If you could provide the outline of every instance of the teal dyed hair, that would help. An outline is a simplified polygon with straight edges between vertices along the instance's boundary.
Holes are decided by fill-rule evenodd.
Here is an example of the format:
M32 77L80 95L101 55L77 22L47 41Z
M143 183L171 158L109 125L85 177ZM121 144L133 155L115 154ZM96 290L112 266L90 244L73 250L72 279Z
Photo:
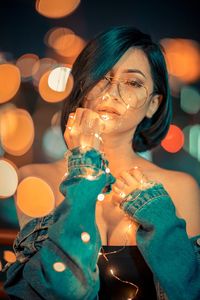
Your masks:
M159 94L163 96L162 101L158 109L152 118L144 118L138 126L134 135L132 142L133 149L137 152L142 152L151 149L160 144L161 141L165 136L168 130L172 116L172 107L168 81L168 77L165 60L163 54L163 50L159 44L153 42L150 36L133 27L127 26L116 26L118 27L113 27L99 34L87 44L74 63L72 70L72 74L74 78L74 87L69 97L64 102L61 119L61 128L64 135L65 127L70 111L71 112L75 111L77 107L81 107L84 100L85 96L96 84L117 62L130 47L140 49L145 53L150 65L153 82L154 85L153 94Z

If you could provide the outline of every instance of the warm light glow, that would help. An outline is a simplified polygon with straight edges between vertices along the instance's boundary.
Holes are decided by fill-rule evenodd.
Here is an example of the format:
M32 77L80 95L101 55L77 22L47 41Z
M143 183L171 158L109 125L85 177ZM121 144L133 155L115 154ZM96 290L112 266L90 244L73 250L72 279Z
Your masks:
M30 115L26 110L22 109L8 109L3 112L0 116L1 134L0 139L1 137L1 144L5 151L13 155L18 156L22 155L28 151L31 147L34 139L34 126L33 121Z
M55 201L53 192L51 188L47 182L40 178L30 176L21 181L17 189L17 205L23 213L24 213L29 216L34 217L40 217L44 216L48 214L54 209L55 205Z
M10 263L14 263L16 260L16 256L13 252L9 250L5 250L3 254L3 256L4 260Z
M55 60L51 58L43 58L39 60L34 64L34 65L32 69L33 82L35 86L38 86L39 82L41 78L46 72L51 70L57 66L58 65L56 61L57 60Z
M110 272L113 276L114 274L114 273L112 269L110 269Z
M33 74L33 67L39 59L39 58L36 54L28 53L30 54L25 54L23 55L17 60L16 65L19 69L21 74L21 77L24 79L31 77ZM37 71L35 68L35 72Z
M84 47L85 46L85 42L81 37L77 35L70 29L64 27L60 27L58 28L54 28L49 31L46 35L45 38L45 42L52 48L60 55L64 57L77 57L78 55Z
M50 72L48 79L48 84L51 89L57 92L64 92L68 81L71 70L71 68L66 67L62 66L54 69Z
M174 125L170 125L170 127L166 137L162 140L161 145L165 150L171 153L175 153L177 152L183 147L184 143L184 136L183 132L178 126Z
M71 74L69 75L65 89L63 92L59 92L55 91L49 87L48 81L51 71L49 71L45 73L40 80L39 85L39 92L41 96L45 101L55 103L55 102L59 102L65 99L69 95L72 90L73 86L73 78Z
M61 272L65 271L66 267L67 266L63 263L61 262L57 262L53 264L53 269L57 272Z
M21 80L20 73L19 69L15 66L14 65L5 63L0 65L0 104L8 101L14 97L19 89Z
M89 233L85 232L82 232L81 234L81 238L84 243L88 243L90 241L90 237Z
M97 198L99 201L103 201L105 197L105 195L103 194L99 194L97 197Z
M200 78L200 63L199 44L193 40L181 39L162 39L161 42L165 49L166 55L165 53L166 58L167 66L169 74L178 77L182 81L186 83L194 82Z
M15 192L17 188L18 182L17 168L13 163L6 159L0 159L0 198L7 198L13 195Z
M80 3L80 0L36 0L35 9L42 15L49 18L61 18L70 14L77 8Z
M0 260L0 273L2 270L2 262Z

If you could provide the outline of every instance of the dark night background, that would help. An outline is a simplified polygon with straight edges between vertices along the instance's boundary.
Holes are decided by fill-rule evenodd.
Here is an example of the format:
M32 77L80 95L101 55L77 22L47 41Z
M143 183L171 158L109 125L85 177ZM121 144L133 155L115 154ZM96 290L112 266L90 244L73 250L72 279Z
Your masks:
M165 38L181 38L194 40L200 43L200 23L198 1L168 1L144 1L122 0L124 1L94 0L83 0L77 9L70 15L66 17L58 19L50 19L38 14L35 8L35 1L29 0L0 0L0 52L4 52L7 59L13 62L22 55L26 53L35 53L41 58L46 56L48 49L44 42L44 37L48 30L54 27L68 27L87 41L100 31L104 30L113 25L132 25L151 35L154 40L158 41ZM19 107L27 109L31 115L35 114L38 106L44 106L46 112L45 117L39 119L36 125L36 137L33 146L31 160L28 152L20 157L18 157L5 153L5 157L11 160L19 167L32 163L42 163L49 162L41 149L41 139L43 131L49 126L52 115L62 107L62 103L56 103L50 104L43 101L29 81L21 84L19 91L12 101ZM200 162L195 158L190 155L183 149L174 154L164 151L161 147L157 147L152 153L153 161L162 167L175 170L187 172L196 178L200 185ZM173 123L182 128L190 124L198 124L200 119L200 113L193 115L189 115L181 110L178 97L173 98L173 108L174 112ZM2 228L8 227L17 228L17 223L15 213L12 203L2 201L0 211L0 224ZM191 84L200 90L200 81Z

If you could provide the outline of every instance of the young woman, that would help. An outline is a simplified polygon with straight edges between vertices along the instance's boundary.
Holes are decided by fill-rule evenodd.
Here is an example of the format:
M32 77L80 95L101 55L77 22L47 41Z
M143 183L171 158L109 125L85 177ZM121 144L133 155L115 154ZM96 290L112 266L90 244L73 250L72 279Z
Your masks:
M25 221L15 241L14 248L17 254L17 262L9 267L5 289L12 299L99 299L143 299L196 300L200 298L200 267L199 263L200 239L200 203L198 185L192 177L186 174L162 169L138 155L138 152L149 150L159 144L166 134L171 120L171 105L165 61L160 46L154 43L149 36L132 27L121 26L109 29L90 41L77 59L73 67L74 86L71 94L64 104L61 123L64 138L69 149L66 163L62 160L47 168L42 168L45 180L48 176L55 177L66 174L60 185L60 191L64 198L55 210L46 217ZM61 272L55 271L54 264L59 262L63 267ZM30 175L26 168L22 177Z

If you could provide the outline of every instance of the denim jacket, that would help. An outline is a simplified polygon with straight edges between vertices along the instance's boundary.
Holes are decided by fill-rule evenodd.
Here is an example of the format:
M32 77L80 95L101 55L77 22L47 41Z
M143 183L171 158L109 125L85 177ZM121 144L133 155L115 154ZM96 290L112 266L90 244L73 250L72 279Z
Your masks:
M60 184L60 189L65 199L53 212L42 218L36 218L27 223L18 234L14 243L14 248L17 259L15 263L6 265L7 277L4 287L10 299L16 299L81 300L89 300L98 299L99 281L99 275L97 263L101 242L100 235L95 220L95 207L98 194L110 190L110 186L116 179L109 173L107 167L108 163L97 150L91 149L83 153L76 147L68 161L68 174ZM134 193L129 195L129 201L122 203L122 209L140 224L137 234L137 244L141 252L152 271L154 275L158 299L165 300L200 300L200 235L189 239L186 233L186 225L184 220L177 217L175 213L175 208L170 197L161 184L157 184L147 190L142 191L134 201L130 201ZM94 170L98 176L93 180L84 175L87 168ZM60 261L65 267L62 272L54 271L53 264ZM82 232L87 232L90 238L88 242L84 242L81 238Z

